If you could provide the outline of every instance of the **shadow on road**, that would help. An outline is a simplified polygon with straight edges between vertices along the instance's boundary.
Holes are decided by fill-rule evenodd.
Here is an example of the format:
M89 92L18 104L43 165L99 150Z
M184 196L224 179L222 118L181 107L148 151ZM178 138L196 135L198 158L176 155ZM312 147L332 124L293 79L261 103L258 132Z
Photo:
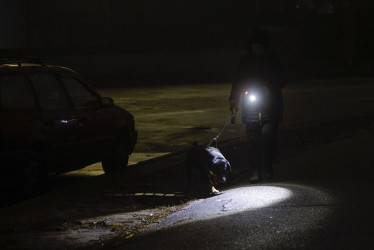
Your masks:
M69 185L89 180L92 176L78 175L52 175L45 181L43 183L32 186L23 186L15 181L11 181L14 183L9 183L3 184L3 187L1 188L0 195L2 198L0 201L0 209L23 201L37 197L42 195L65 187Z

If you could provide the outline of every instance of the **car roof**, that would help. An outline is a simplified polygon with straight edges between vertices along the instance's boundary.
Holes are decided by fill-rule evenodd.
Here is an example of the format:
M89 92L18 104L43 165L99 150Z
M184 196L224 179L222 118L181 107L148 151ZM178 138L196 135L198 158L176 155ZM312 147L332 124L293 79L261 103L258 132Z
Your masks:
M76 73L75 71L67 67L55 65L49 65L45 64L38 58L31 58L33 59L28 58L24 59L25 58L19 59L1 58L0 61L0 74L17 73L43 72L61 72Z

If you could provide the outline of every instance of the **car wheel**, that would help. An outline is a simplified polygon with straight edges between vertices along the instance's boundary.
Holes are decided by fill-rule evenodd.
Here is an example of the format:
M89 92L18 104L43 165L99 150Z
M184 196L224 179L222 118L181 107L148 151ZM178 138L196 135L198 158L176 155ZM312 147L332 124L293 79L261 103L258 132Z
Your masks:
M109 153L106 158L102 161L102 166L105 173L109 173L114 171L118 169L126 167L128 165L129 155L128 148L126 144L125 143L121 143L118 147L112 151L114 152Z

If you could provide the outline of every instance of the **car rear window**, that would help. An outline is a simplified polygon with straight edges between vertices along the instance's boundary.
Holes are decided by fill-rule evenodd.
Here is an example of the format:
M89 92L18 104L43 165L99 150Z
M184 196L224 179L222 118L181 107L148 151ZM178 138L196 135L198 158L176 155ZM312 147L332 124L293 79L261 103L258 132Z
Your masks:
M29 75L32 82L36 92L42 109L46 111L65 109L69 108L69 104L65 94L62 87L55 77L52 73L37 73Z
M8 76L0 77L0 105L1 111L6 112L14 112L29 111L36 110L35 98L30 84L25 76L21 75L10 75Z

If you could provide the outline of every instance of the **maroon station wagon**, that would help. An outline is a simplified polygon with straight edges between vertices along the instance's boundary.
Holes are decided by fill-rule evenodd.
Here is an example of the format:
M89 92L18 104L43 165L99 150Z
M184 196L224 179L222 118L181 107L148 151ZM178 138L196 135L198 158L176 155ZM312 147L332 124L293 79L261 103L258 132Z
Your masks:
M0 59L0 173L2 178L15 177L20 181L28 183L54 173L63 173L82 168L90 164L101 161L105 173L127 166L129 156L133 151L138 138L133 116L127 111L115 105L110 97L102 97L92 88L80 78L76 72L65 67L45 65L31 60L20 60Z

